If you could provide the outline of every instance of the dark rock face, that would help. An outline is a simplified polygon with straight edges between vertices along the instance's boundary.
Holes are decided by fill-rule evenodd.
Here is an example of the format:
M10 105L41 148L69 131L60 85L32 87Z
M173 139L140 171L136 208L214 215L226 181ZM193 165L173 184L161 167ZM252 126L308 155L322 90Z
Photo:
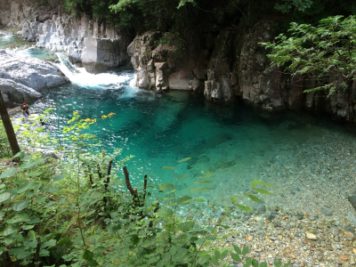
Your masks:
M325 113L342 120L356 122L356 81L346 92L338 92L331 96L321 93L306 94L302 91L313 86L313 82L302 77L291 77L282 73L279 69L271 67L265 50L260 43L272 40L276 34L278 22L266 19L260 21L253 26L248 28L239 27L231 29L224 29L216 37L210 53L206 53L202 59L201 54L180 57L176 57L177 47L165 45L158 45L163 33L157 32L148 32L136 37L127 49L133 66L137 72L137 87L151 89L159 91L171 89L180 90L189 90L201 92L208 101L225 103L233 101L237 97L247 103L267 111L276 111L289 109L296 110L308 110L319 113ZM182 65L181 61L187 63ZM189 62L194 61L195 65Z
M204 94L205 98L212 101L225 102L230 102L234 98L237 93L237 83L236 74L233 70L234 60L234 49L235 41L234 32L227 30L223 30L219 35L216 40L214 49L206 70L207 74L207 78L204 83Z
M48 0L48 6L39 5L40 1L20 0L0 0L0 24L11 27L19 27L25 39L36 42L37 46L44 47L53 51L64 51L74 62L82 62L89 71L95 71L126 64L130 60L137 73L137 79L136 83L138 87L159 91L164 91L169 89L194 91L203 95L208 101L227 103L239 98L247 103L268 111L272 111L289 109L298 110L304 109L319 113L323 112L342 120L356 122L356 81L343 92L338 92L331 96L322 93L304 94L303 90L312 86L314 82L301 77L290 77L282 73L279 69L270 67L270 63L260 42L272 40L277 33L278 19L260 19L256 24L248 26L240 25L221 29L219 33L208 38L208 44L199 51L182 53L177 44L178 38L171 38L172 42L165 42L167 35L173 33L153 32L147 32L137 36L131 43L116 29L90 19L86 16L74 17L64 13L56 0Z
M269 62L266 56L266 52L259 43L261 42L273 40L274 34L274 23L270 21L260 21L242 37L242 46L239 55L236 72L239 78L239 91L243 100L254 105L270 111L282 109L286 107L285 98L286 92L283 78L280 72L276 69L269 66Z

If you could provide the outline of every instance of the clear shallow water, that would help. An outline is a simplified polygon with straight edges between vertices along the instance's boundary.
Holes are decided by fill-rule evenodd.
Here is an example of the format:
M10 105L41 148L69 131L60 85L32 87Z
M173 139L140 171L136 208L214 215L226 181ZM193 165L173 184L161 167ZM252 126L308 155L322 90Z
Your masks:
M17 35L9 32L5 32L0 30L0 49L6 49L8 48L13 49L27 46L31 43L25 41Z
M37 58L42 60L55 61L57 60L57 56L53 53L45 49L33 46L33 43L25 41L19 36L13 33L9 32L1 31L0 29L0 49L10 49L16 53L17 55L25 57L32 57Z
M249 190L251 181L258 179L271 183L273 194L265 198L268 207L278 206L285 209L323 215L331 213L336 218L345 219L356 225L356 214L346 198L356 191L356 135L331 122L301 115L285 114L272 118L261 117L252 110L243 106L227 107L211 106L186 93L172 92L161 96L133 87L134 74L129 72L96 74L91 74L60 57L59 67L73 83L64 87L50 90L44 98L31 107L33 112L53 106L54 112L48 120L50 133L60 139L62 128L74 111L79 111L82 117L100 118L102 114L113 112L117 115L109 120L100 120L91 129L106 150L123 148L123 156L130 155L135 157L127 163L133 181L137 186L141 186L143 176L148 173L151 184L174 183L180 195L203 196L211 202L222 204L232 195ZM53 58L52 54L42 49L31 48L17 51L25 55L47 60ZM8 41L9 36L0 37L0 47Z
M103 114L113 112L117 114L111 120L99 121L91 130L106 149L123 148L123 155L134 155L127 165L136 185L141 186L142 178L145 174L149 175L151 184L170 183L175 185L179 194L204 197L216 203L224 203L231 195L248 190L251 180L260 179L273 184L273 195L265 199L271 204L295 210L301 209L311 212L320 212L326 207L343 216L354 216L347 202L347 196L356 190L356 138L353 134L330 122L322 122L316 119L288 114L269 119L258 116L252 109L244 107L224 107L210 106L186 93L173 92L161 96L131 88L129 80L116 90L90 89L71 85L57 90L52 90L38 106L51 106L56 109L50 125L61 128L70 117L73 111L79 111L83 117L98 118ZM131 74L124 73L125 78Z

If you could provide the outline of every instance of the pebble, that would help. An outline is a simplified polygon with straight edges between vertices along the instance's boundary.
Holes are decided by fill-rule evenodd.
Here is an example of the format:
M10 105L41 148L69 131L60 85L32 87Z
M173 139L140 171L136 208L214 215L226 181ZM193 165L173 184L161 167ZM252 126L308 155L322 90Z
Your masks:
M306 235L307 239L312 240L317 240L317 236L315 234L308 232L306 232Z
M301 220L297 213L288 213L280 210L274 213L274 218L272 222L265 218L262 224L257 223L256 217L251 217L246 220L234 221L239 229L229 229L228 235L234 237L228 240L225 239L220 242L241 246L248 245L251 249L249 256L261 261L265 260L272 264L275 258L282 259L285 263L290 261L293 266L307 267L312 266L326 267L331 266L356 266L356 243L355 236L349 225L343 225L342 222L335 224L335 220L331 218L327 219L313 216L306 216ZM289 230L285 227L275 227L276 222L281 222L285 225L290 225ZM251 234L251 233L264 232L260 235ZM314 219L310 220L310 217Z

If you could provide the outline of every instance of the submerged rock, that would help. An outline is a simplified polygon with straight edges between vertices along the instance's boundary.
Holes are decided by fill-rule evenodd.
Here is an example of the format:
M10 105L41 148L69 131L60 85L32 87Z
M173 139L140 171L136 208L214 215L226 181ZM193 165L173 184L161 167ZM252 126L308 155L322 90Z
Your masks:
M349 196L348 199L353 208L356 210L356 194Z

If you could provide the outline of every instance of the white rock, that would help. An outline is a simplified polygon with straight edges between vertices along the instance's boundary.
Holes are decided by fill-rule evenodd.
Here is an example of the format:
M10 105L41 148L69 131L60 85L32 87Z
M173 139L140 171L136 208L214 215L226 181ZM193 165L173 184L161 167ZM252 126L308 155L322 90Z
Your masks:
M312 240L317 240L317 236L315 234L308 232L306 232L306 235L307 239Z

